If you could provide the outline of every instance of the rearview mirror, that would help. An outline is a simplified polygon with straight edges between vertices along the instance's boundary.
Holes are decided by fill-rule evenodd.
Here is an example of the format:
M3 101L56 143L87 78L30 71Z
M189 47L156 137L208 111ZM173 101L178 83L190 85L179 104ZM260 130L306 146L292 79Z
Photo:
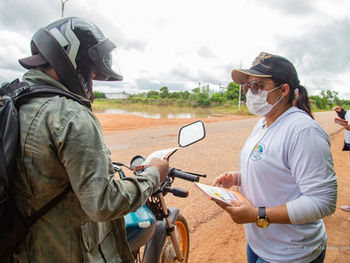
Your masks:
M205 136L205 130L204 123L201 121L197 121L182 127L179 132L178 139L178 143L180 147L185 147L190 145L198 141L203 139Z
M135 155L137 156L134 156L130 162L130 168L133 169L138 166L141 166L145 160L145 158L144 157L140 155Z

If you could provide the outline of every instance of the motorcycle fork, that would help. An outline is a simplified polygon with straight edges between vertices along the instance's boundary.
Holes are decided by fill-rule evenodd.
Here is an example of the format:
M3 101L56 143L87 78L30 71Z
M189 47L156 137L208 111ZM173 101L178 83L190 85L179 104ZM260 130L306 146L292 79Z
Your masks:
M168 210L165 202L164 197L162 193L160 193L159 196L164 214L165 214L165 218L167 223L167 232L170 236L175 250L176 256L178 261L182 262L184 259L180 249L178 241L175 235L175 228L170 219Z

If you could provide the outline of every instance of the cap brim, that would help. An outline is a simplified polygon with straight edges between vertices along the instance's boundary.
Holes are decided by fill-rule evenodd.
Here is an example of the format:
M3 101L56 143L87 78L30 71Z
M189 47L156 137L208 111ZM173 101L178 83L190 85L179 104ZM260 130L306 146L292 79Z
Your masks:
M22 66L27 69L29 69L35 67L44 65L49 63L45 60L44 56L43 58L40 54L37 54L24 58L18 60L21 65Z
M263 73L256 70L250 69L236 69L232 71L231 75L234 82L238 84L243 84L247 82L248 82L248 76L262 77L269 78L267 77L272 77L272 75L267 75Z

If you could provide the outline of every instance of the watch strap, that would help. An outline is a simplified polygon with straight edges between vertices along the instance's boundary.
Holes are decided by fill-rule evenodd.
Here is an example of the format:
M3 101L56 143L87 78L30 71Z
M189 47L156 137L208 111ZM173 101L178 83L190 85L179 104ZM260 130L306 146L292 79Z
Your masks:
M258 210L258 218L261 219L265 219L266 217L266 207L259 207Z

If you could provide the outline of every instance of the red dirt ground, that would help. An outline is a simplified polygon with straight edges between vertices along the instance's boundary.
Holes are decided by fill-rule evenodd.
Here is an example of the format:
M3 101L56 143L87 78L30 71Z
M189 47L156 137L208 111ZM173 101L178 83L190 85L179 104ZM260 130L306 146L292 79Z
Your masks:
M217 262L221 263L232 262L246 262L245 250L246 242L242 225L234 225L227 214L213 209L214 212L211 213L197 225L191 228L191 241L190 258L189 262ZM344 137L342 129L340 131L330 136L331 144L331 149L338 180L338 200L336 213L324 219L326 226L328 238L328 247L325 262L350 262L350 220L350 213L342 211L340 205L350 205L350 182L349 177L350 165L348 153L341 151ZM113 115L101 115L97 116L99 117L105 134L120 130L129 130L131 129L172 126L180 126L191 121L190 119L150 119L132 115L118 115L118 119ZM222 116L224 117L210 118L203 120L205 122L215 122L229 120L238 120L251 117L241 116ZM210 237L211 242L203 242ZM221 226L234 226L232 227L223 227Z

